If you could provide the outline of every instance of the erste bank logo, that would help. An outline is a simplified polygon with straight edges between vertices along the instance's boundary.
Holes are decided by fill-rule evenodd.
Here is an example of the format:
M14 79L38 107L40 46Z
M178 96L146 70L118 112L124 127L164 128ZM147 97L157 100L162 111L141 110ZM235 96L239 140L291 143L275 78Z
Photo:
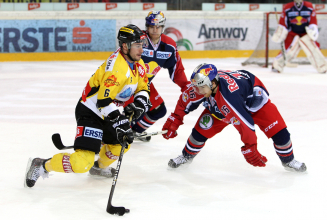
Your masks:
M87 44L91 43L92 39L92 31L90 27L76 27L74 28L73 29L73 43L76 44ZM81 26L83 26L85 25L85 21L83 20L81 20L80 23Z

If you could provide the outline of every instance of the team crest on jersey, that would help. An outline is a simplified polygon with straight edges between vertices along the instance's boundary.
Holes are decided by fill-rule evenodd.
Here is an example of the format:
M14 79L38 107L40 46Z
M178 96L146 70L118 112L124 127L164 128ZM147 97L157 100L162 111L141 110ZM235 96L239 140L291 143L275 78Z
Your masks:
M107 87L114 86L114 85L118 86L120 85L118 81L117 83L117 78L113 75L110 76L104 81L104 85Z
M213 119L211 115L209 114L204 114L201 118L199 122L199 126L203 129L206 130L211 128L213 124Z
M155 56L154 55L154 50L144 49L143 50L142 56L151 57Z
M162 52L158 51L156 57L159 59L168 59L171 55L173 53L169 52Z
M240 121L235 117L232 117L230 120L231 124L236 125L240 125Z
M188 98L189 98L187 93L184 92L182 96L182 100L185 102L187 102Z

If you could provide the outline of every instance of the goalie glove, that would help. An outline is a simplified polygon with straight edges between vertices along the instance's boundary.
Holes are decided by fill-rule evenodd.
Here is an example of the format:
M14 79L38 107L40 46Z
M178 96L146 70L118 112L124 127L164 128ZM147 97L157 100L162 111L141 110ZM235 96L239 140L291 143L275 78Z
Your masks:
M138 96L134 101L135 102L131 103L124 108L124 112L126 117L131 118L132 116L132 119L130 120L134 121L140 118L143 114L149 110L152 106L148 99L146 97L142 96Z
M254 166L264 167L266 166L267 158L263 156L258 152L256 144L251 146L243 146L241 149L243 155L248 163Z
M167 130L167 132L166 134L162 134L164 138L168 140L169 138L173 138L177 136L177 130L179 127L179 126L183 124L182 120L179 119L179 116L173 113L168 117L168 118L162 129L163 130Z
M108 119L112 126L116 132L117 139L120 144L124 143L125 140L128 144L125 146L129 147L127 145L132 143L134 139L134 137L132 129L131 129L129 120L125 115L121 115L119 111L117 110L108 115Z
M317 25L313 24L310 25L305 27L305 29L308 35L313 41L317 41L319 34Z

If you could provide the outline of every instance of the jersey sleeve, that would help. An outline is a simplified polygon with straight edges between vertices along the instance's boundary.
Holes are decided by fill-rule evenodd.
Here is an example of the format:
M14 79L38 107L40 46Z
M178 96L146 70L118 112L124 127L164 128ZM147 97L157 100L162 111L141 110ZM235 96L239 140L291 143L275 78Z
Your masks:
M226 119L237 129L240 134L242 142L247 146L257 145L257 137L255 131L254 121L250 112L246 108L245 102L250 92L248 92L253 85L255 77L248 72L244 71L236 71L229 74L220 74L219 87L219 92L216 93L215 99L218 105L224 110L222 112ZM244 94L248 94L248 95L244 96Z
M316 17L316 13L313 7L312 9L312 13L311 13L309 25L314 24L314 25L318 25L317 18Z
M174 113L175 114L181 118L179 118L182 122L184 117L184 116L190 112L198 108L198 107L204 100L205 99L204 96L197 93L195 91L192 86L190 82L188 82L188 83L185 87L185 89L180 96L177 103L175 108Z
M170 79L175 83L182 89L183 91L188 83L187 78L184 71L184 66L183 66L181 58L177 50L176 43L170 38L166 36L164 36L162 40L165 41L167 49L165 49L172 52L171 56L167 59L167 61L163 66L163 68L167 68L169 73Z
M281 25L285 27L287 30L288 28L287 18L286 11L289 7L288 5L285 5L285 7L283 7L283 10L280 16L279 23L279 25Z

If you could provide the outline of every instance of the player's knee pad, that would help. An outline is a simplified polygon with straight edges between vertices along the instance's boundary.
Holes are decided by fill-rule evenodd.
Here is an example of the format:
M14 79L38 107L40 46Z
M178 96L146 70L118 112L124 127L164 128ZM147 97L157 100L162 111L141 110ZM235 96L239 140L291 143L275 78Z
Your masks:
M91 151L77 149L74 153L71 154L67 153L61 153L54 155L48 162L47 161L45 166L48 171L52 171L70 173L84 173L88 171L93 166L94 162L95 153Z
M152 110L146 113L150 119L155 120L159 120L159 119L164 117L166 115L167 111L166 107L164 103L161 103L159 106Z
M194 128L193 127L192 132L190 136L191 137L196 141L199 142L203 142L203 143L207 141L208 138L204 136L200 133Z
M290 134L286 128L284 128L272 137L274 143L274 147L277 154L282 162L285 163L292 161L294 158L292 143L290 138Z
M307 57L310 62L316 69L319 73L326 73L327 71L327 63L324 56L321 52L319 48L316 44L308 35L304 35L304 36L300 38L300 42L299 43L302 49L305 53Z
M287 144L290 140L290 134L287 129L288 128L285 128L281 130L273 136L271 137L275 145L283 145Z
M107 167L119 158L120 153L121 149L122 146L119 144L103 144L100 150L98 162L100 168L105 168ZM125 153L129 150L131 145L128 145L128 148L124 150L124 154Z

